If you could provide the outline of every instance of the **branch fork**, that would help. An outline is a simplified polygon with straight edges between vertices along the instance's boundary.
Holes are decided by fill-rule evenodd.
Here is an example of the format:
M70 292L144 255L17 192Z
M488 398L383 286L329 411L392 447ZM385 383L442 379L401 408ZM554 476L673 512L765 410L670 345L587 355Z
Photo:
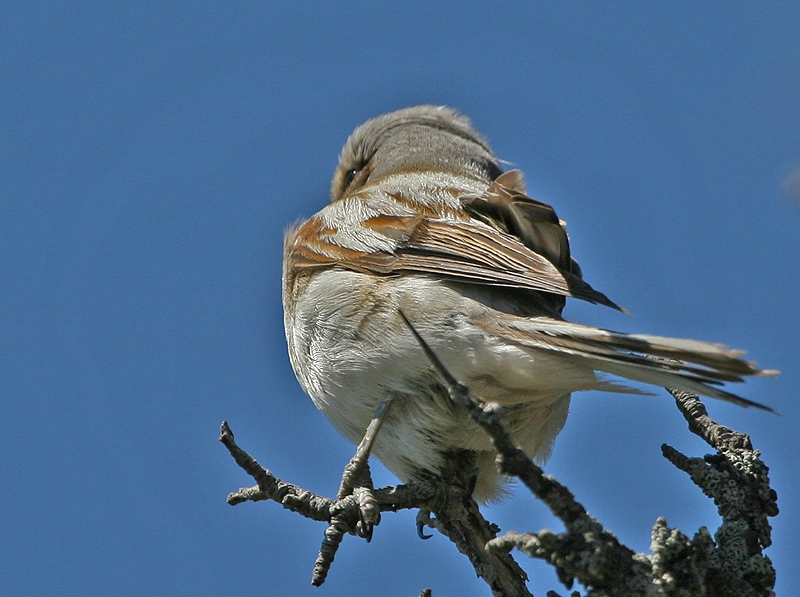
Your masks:
M769 518L778 515L777 495L769 486L768 470L747 436L712 421L698 396L669 389L691 430L717 451L701 459L687 457L665 443L661 453L692 480L716 504L723 521L713 537L703 526L691 539L659 517L651 532L651 554L636 553L621 543L584 509L567 488L543 471L515 445L506 427L503 408L473 400L467 388L451 375L402 312L402 316L445 385L453 401L467 409L472 419L488 433L497 451L497 466L502 473L516 477L565 524L565 532L509 533L497 537L498 527L485 519L470 495L470 479L437 479L373 490L367 465L351 473L347 484L343 482L337 501L321 496L276 478L238 446L226 421L222 425L220 439L238 464L257 484L229 494L227 503L234 505L247 501L272 500L305 517L329 523L312 575L312 584L322 585L345 533L369 538L381 512L419 508L418 525L435 527L469 558L478 575L489 585L494 596L527 597L526 574L509 555L514 547L531 557L543 559L553 565L560 581L570 590L576 580L587 589L586 596L673 597L774 596L775 571L763 550L771 544ZM558 597L558 593L549 590L548 597ZM470 470L455 465L452 470Z

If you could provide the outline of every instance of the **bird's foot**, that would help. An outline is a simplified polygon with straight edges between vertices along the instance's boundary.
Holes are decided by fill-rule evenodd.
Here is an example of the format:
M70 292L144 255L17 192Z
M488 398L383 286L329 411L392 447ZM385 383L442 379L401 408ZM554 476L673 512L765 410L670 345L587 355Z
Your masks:
M350 531L370 542L372 535L373 527L380 522L380 509L373 492L374 487L367 459L359 450L345 467L337 496L337 500L341 501L351 496L356 502L360 514L359 519Z

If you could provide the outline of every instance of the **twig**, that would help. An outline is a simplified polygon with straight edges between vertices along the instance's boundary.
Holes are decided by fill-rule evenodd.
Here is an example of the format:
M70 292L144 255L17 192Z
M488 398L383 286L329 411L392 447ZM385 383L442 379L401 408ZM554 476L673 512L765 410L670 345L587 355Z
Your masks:
M769 486L768 471L747 436L720 425L711 420L698 397L692 394L670 390L692 431L719 451L702 459L690 459L664 444L662 452L674 465L690 474L693 480L717 505L724 522L715 535L716 545L706 530L702 528L691 541L679 531L669 529L661 517L652 530L652 556L637 553L623 545L579 504L569 490L544 472L514 444L506 425L502 406L478 403L469 394L468 389L451 375L402 312L402 316L446 386L453 401L466 407L472 419L488 433L497 452L498 469L503 473L516 476L564 522L567 532L558 534L548 531L526 534L509 533L486 543L489 550L506 551L516 547L531 556L544 559L555 567L558 577L570 589L575 579L590 589L588 595L624 595L634 597L647 595L772 596L775 574L770 561L761 551L770 544L770 527L766 518L777 514L776 494Z
M485 551L484 544L496 536L497 528L483 518L476 504L469 495L467 473L470 468L459 465L450 470L464 472L463 478L434 479L416 483L380 488L374 491L377 507L383 512L414 508L429 510L435 515L435 527L453 541L461 552L467 555L478 573L492 588L495 595L511 597L530 597L525 585L525 574L508 553ZM360 509L353 495L337 501L320 496L277 478L259 464L235 443L233 434L227 424L223 422L220 439L240 466L259 484L254 487L244 488L229 495L227 503L234 505L247 501L273 500L307 518L329 523L314 569L312 584L319 585L324 581L338 547L346 533L355 533L355 527L360 518Z
M773 595L775 572L770 559L762 553L771 543L771 527L767 518L778 515L777 494L770 486L767 466L761 461L759 452L753 448L749 437L717 423L710 418L704 406L697 396L684 392L669 390L675 398L677 406L689 424L689 429L718 451L714 454L701 458L689 458L666 444L662 446L662 453L673 465L687 473L704 494L713 499L723 522L713 536L717 544L708 557L708 577L714 579L715 586L719 591L724 587L738 595ZM710 536L702 540L706 543L710 542Z
M539 534L521 535L512 533L487 541L487 548L492 551L505 552L516 546L529 555L545 559L554 565L560 580L570 589L576 577L584 586L639 588L626 585L642 583L635 572L644 572L643 564L634 559L635 553L619 543L614 535L604 530L601 524L591 517L568 489L542 471L513 441L505 423L504 410L497 404L481 404L470 396L467 388L452 376L401 310L401 315L445 384L453 401L466 407L472 419L488 433L498 454L497 461L499 470L505 474L516 476L565 523L568 533L559 536L546 530Z
M258 484L254 487L243 488L230 494L227 500L230 505L236 505L245 501L257 501L270 500L278 502L288 509L310 519L328 522L328 526L312 574L312 584L319 587L324 581L345 533L359 534L361 519L361 502L364 498L358 493L334 501L278 479L237 445L228 423L223 421L219 440L224 444L239 466L247 472ZM371 504L379 510L396 511L400 509L422 507L433 494L427 484L418 484L414 486L392 487L374 491L375 502Z
M664 457L684 472L715 502L724 522L713 536L703 527L691 539L659 518L651 531L651 555L633 553L591 516L567 488L548 475L515 445L506 427L503 408L471 399L467 388L454 379L410 323L406 320L455 402L467 409L472 419L488 433L498 453L498 468L505 474L516 476L563 521L567 532L511 533L496 538L497 527L484 519L470 494L474 463L464 462L467 452L448 455L455 460L442 478L374 490L374 507L383 512L416 507L434 514L431 524L446 536L469 558L479 576L487 582L495 596L528 597L525 573L507 553L515 547L532 557L544 559L554 566L559 578L569 590L576 579L588 589L587 596L666 597L735 597L744 596L773 597L775 574L769 559L761 552L771 544L769 518L778 514L776 493L769 486L768 471L747 436L712 421L696 395L670 390L691 431L718 451L701 459L688 457L667 445L661 446ZM220 440L238 463L258 484L228 495L231 506L246 501L272 500L307 518L330 523L314 571L314 584L322 584L345 533L358 534L362 510L354 494L334 501L278 479L237 446L227 422L222 424ZM551 590L547 597L559 596Z

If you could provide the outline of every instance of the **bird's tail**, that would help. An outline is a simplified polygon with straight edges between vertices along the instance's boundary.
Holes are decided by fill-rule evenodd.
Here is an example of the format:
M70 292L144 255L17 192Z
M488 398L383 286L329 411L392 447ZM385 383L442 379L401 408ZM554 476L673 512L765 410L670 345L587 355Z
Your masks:
M686 391L727 401L746 407L754 407L774 412L771 408L728 392L718 387L727 382L742 382L746 376L771 376L779 373L775 370L761 370L753 363L742 359L743 351L733 350L722 344L657 336L626 334L549 318L514 318L495 320L489 324L492 332L528 347L572 356L585 360L594 370L653 385Z

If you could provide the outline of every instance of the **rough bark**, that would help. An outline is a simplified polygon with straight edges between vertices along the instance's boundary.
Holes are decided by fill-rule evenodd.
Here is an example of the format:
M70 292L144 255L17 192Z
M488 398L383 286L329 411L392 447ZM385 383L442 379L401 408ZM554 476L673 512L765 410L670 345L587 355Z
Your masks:
M464 462L465 454L454 454L452 473L438 479L371 490L371 481L365 480L361 487L369 494L367 500L359 491L335 501L276 478L238 446L228 425L223 422L220 439L238 463L257 483L228 495L228 504L235 505L245 501L272 500L305 517L329 523L311 580L316 586L323 583L344 535L364 536L364 502L382 512L413 508L420 509L419 525L436 528L456 545L496 596L514 597L531 595L525 585L526 575L509 554L514 548L551 564L568 591L577 580L585 589L585 596L666 597L772 597L776 571L763 550L771 544L769 518L778 515L777 495L769 486L768 470L747 436L712 421L696 395L670 390L691 431L717 451L702 458L687 457L668 445L662 445L663 456L690 478L716 505L723 522L712 536L704 526L691 538L659 518L651 531L651 554L637 553L619 542L600 522L591 517L566 487L547 474L515 446L506 428L502 408L472 400L467 388L451 377L420 337L420 343L445 383L454 402L466 408L474 420L490 435L498 454L497 463L503 473L515 476L564 523L565 532L507 533L498 537L499 528L486 520L470 495L470 466ZM548 597L558 597L559 593L548 591Z

